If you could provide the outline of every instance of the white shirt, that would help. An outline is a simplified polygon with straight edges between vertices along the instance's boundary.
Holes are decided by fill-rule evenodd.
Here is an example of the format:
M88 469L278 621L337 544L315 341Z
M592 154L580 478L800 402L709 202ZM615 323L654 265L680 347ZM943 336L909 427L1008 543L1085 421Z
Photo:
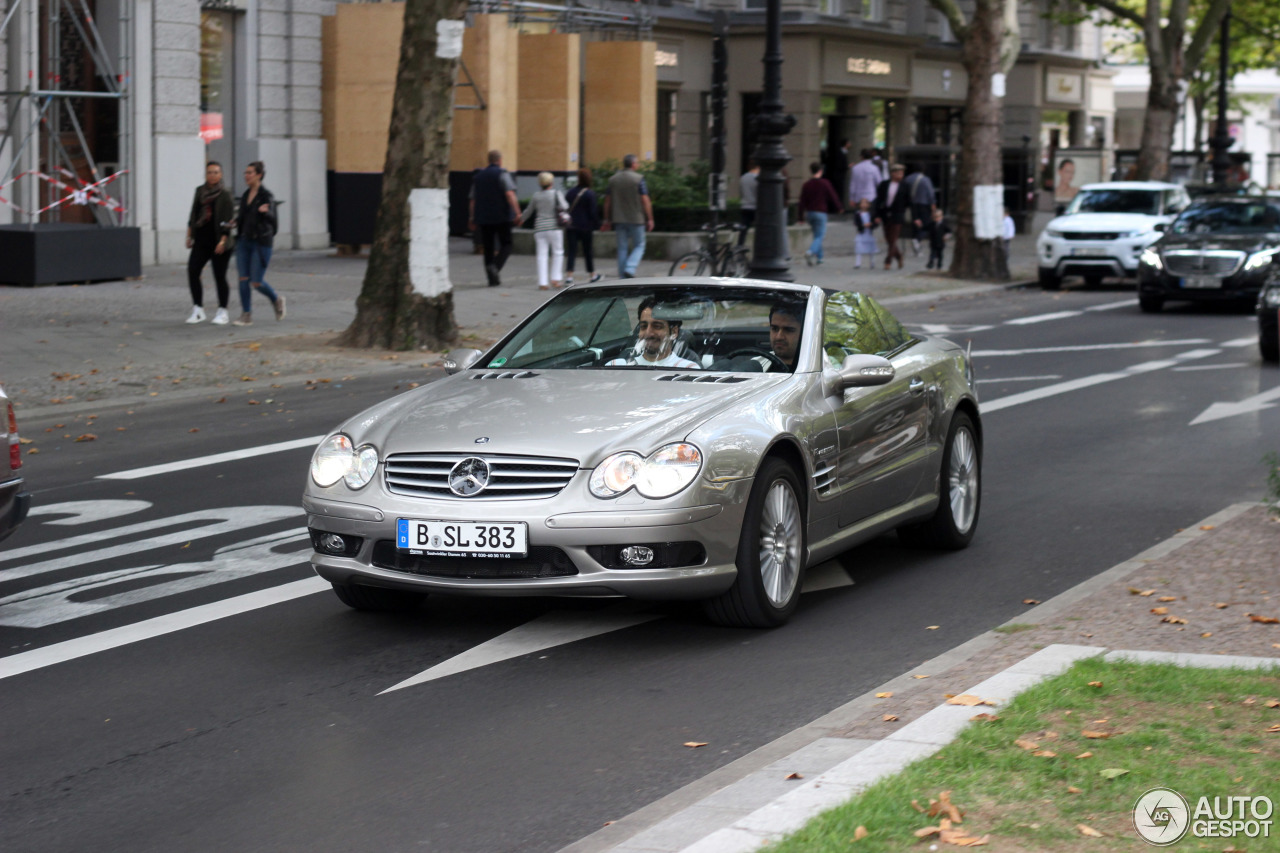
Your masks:
M1005 216L1002 225L1002 235L1004 240L1010 240L1014 238L1016 234L1016 227L1013 218L1010 216Z
M655 361L651 361L641 356L632 359L624 358L617 358L608 362L605 366L618 366L631 364L648 366L663 367L700 368L700 365L690 360L682 358L671 353L665 357Z

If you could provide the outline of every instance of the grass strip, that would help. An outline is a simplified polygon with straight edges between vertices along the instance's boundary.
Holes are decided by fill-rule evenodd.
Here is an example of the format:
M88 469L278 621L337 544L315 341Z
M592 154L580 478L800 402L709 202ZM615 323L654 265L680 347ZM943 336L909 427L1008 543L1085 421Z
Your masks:
M1197 839L1188 834L1175 846L1178 851L1280 850L1280 731L1267 731L1280 726L1280 670L1197 669L1169 664L1106 662L1099 657L1078 661L1069 671L1023 692L1001 709L975 707L973 712L994 712L995 720L975 721L939 752L870 787L845 804L817 816L803 828L767 849L772 853L822 853L828 851L958 850L935 837L919 839L914 832L940 822L912 806L914 800L924 809L943 792L964 812L963 823L955 827L974 839L989 835L986 850L1049 853L1076 851L1132 851L1152 849L1133 828L1133 809L1140 795L1152 788L1166 786L1184 795L1193 811L1200 796L1269 796L1277 808L1270 838Z

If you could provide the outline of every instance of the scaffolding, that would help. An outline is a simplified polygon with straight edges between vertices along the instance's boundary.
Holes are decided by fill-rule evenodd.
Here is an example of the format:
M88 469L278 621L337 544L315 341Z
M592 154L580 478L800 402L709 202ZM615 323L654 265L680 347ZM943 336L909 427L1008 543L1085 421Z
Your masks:
M565 3L544 3L525 0L471 0L467 12L468 17L477 14L506 14L513 26L542 25L556 33L590 33L603 40L616 38L647 39L651 36L654 20L648 1L611 3L607 0L598 0L594 4L570 0Z
M62 221L64 211L71 206L85 206L99 225L116 226L130 224L129 206L118 199L122 192L125 199L134 191L127 181L135 148L128 111L133 53L132 0L119 0L117 55L112 57L88 0L9 0L0 23L0 44L4 44L12 27L21 37L8 40L8 77L3 95L5 124L0 136L0 201L29 223ZM115 161L99 161L80 116L87 101L103 101L115 103ZM86 82L67 72L85 59L92 64L94 86L74 89L71 85Z

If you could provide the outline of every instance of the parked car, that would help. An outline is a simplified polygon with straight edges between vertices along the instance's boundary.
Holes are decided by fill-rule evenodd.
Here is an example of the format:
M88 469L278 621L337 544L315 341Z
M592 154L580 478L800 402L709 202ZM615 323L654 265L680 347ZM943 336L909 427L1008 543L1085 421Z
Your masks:
M1256 308L1259 324L1259 345L1262 358L1270 362L1280 362L1280 271L1273 271L1260 292Z
M1066 276L1081 275L1088 286L1096 286L1106 277L1132 278L1136 276L1140 254L1160 237L1161 229L1191 203L1183 187L1170 183L1125 181L1083 185L1063 214L1049 222L1036 241L1040 284L1046 290L1057 290Z
M1141 310L1154 313L1160 311L1167 300L1206 302L1231 302L1246 308L1253 307L1263 284L1272 273L1274 259L1280 251L1280 201L1260 196L1248 197L1231 196L1197 201L1180 215L1160 239L1141 255L1138 291Z
M315 451L303 499L314 550L312 566L344 603L358 609L400 609L433 591L487 595L628 596L641 599L702 599L710 619L723 625L769 627L784 623L797 605L805 568L895 527L905 541L953 549L968 546L979 518L982 430L971 362L963 349L944 339L911 333L871 297L805 285L726 279L673 278L608 282L570 288L550 300L487 352L451 352L446 377L379 404L341 424Z
M22 464L19 432L13 404L0 385L0 408L3 412L3 419L0 423L3 438L8 450L5 467L0 469L0 540L7 538L25 520L30 504L31 496L24 488L24 478L19 474Z

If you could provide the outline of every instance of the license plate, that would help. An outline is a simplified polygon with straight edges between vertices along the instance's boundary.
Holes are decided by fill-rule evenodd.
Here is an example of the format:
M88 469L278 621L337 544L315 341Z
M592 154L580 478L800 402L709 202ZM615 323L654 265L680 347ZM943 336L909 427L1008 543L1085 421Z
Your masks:
M1212 289L1221 287L1222 280L1216 277L1210 276L1188 276L1183 279L1182 285L1184 288L1197 289Z
M1099 257L1106 257L1109 251L1105 248L1085 247L1072 247L1071 252L1072 256Z
M523 522L474 522L397 519L397 546L399 550L430 555L462 555L484 557L522 557L527 555L527 524Z

